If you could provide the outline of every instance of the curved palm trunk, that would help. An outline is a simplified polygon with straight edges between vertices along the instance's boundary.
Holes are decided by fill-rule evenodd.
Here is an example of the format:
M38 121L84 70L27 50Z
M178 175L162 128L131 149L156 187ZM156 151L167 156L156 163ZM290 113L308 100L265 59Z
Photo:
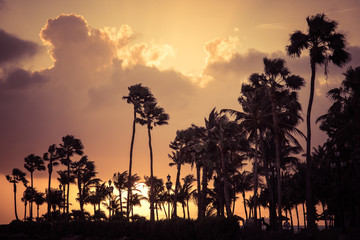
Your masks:
M14 197L14 201L15 215L17 221L19 220L17 212L17 208L16 195L17 189L15 181L13 184Z
M248 215L246 205L245 191L242 191L243 201L245 213L245 219L247 220L248 219Z
M187 209L188 219L190 219L190 215L189 206L189 199L187 199Z
M177 216L177 197L179 189L180 179L181 164L177 164L177 174L176 179L175 190L173 204L173 211L172 218L176 218Z
M312 200L311 181L311 112L314 96L315 84L315 80L316 66L314 60L311 60L311 78L310 93L307 112L306 121L307 127L306 150L306 200L308 231L311 232L316 229L315 222L315 215L314 208Z
M48 167L49 177L48 182L47 203L47 213L49 218L50 218L51 208L51 204L49 200L51 199L49 199L51 188L51 183L52 167L52 162L50 162Z
M277 185L278 193L277 191L278 201L278 217L279 215L278 221L278 225L279 229L282 229L282 220L281 215L282 217L282 211L281 207L282 207L281 185L280 164L280 148L279 127L279 120L277 112L277 106L276 108L275 98L274 94L271 94L272 115L274 128L275 143L276 149L276 165L277 181Z
M24 221L28 220L26 219L27 217L27 200L25 200L24 203Z
M288 209L290 217L291 229L292 233L294 231L293 222L293 218L291 210L291 208Z
M183 219L187 218L186 217L185 210L185 205L183 201L182 205L183 211Z
M130 181L131 183L132 165L133 151L135 135L136 121L136 109L134 105L134 116L133 123L132 136L130 150L130 157L129 166L128 183L127 201L127 220L129 220L129 219L130 201L132 193L131 190L132 192Z
M153 178L153 155L151 141L151 131L149 123L148 125L148 134L150 155L150 168L151 172L150 181L150 221L154 221L155 220L154 211L154 199Z

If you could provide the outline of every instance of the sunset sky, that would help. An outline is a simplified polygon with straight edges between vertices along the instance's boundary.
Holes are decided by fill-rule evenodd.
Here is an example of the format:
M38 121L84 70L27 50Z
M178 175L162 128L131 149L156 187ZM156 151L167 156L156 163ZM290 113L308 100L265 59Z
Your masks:
M106 182L114 173L128 170L132 117L132 107L121 98L128 93L128 86L139 83L149 87L161 106L170 116L169 125L156 127L152 132L154 157L154 175L164 179L168 173L175 179L175 167L169 167L169 144L174 138L177 130L184 129L193 124L204 125L204 119L214 107L240 109L237 99L240 94L241 85L253 72L263 73L263 57L284 58L291 72L304 77L308 84L310 76L309 58L306 53L300 58L286 57L285 48L289 43L289 35L295 30L307 31L306 16L324 12L329 18L339 22L338 31L345 34L348 43L347 50L352 54L352 61L342 69L331 66L328 79L324 77L322 68L318 67L315 102L313 108L313 121L327 110L330 104L326 97L326 91L339 85L348 66L360 66L360 2L356 0L306 0L302 1L284 0L267 1L263 0L244 1L240 0L200 0L196 1L142 0L125 1L119 0L52 0L0 0L0 187L2 194L0 209L0 224L8 223L14 218L12 185L4 179L15 167L23 170L24 157L32 153L42 156L51 144L60 143L63 136L70 134L82 140L85 153L96 165L98 176ZM135 140L133 172L142 177L151 173L146 128L138 125ZM35 185L41 192L45 190L47 173L35 172ZM323 143L327 137L314 126L313 146ZM304 110L307 106L308 88L304 87L299 95ZM19 186L18 197L18 214L22 219L23 207L20 198L24 189ZM237 204L237 213L242 215L242 204ZM185 167L182 177L191 171L190 167ZM74 208L78 208L78 202L72 201ZM305 123L299 129L305 130Z

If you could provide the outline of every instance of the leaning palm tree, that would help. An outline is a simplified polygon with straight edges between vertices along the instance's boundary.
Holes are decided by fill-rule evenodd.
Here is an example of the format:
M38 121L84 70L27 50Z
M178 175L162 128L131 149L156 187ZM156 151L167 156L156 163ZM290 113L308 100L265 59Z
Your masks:
M48 150L43 156L43 160L49 162L47 166L48 172L49 174L48 183L47 198L49 198L51 189L51 176L53 171L53 167L58 165L59 164L58 159L59 161L59 157L56 146L57 145L53 144L49 146ZM48 217L51 211L51 204L49 200L47 202L48 204L47 211Z
M25 186L28 182L25 177L26 175L25 173L20 170L16 168L15 167L12 171L12 175L6 175L6 179L11 183L13 184L14 197L14 201L15 213L16 220L19 220L17 213L16 196L17 191L17 187L16 184L21 181Z
M135 133L137 120L137 114L142 111L144 103L147 101L151 101L154 99L153 96L150 91L147 87L143 87L141 84L138 84L128 87L129 92L129 96L124 96L123 99L126 99L127 103L133 105L133 116L132 135L130 149L129 171L128 178L128 183L130 183L130 179L132 174L132 164L133 150L135 137ZM129 199L127 202L127 219L129 220L130 205L131 193L131 187L129 184L128 189L127 199Z
M149 145L150 155L150 177L151 183L153 182L153 155L151 137L151 131L155 126L159 126L168 124L169 116L162 107L158 106L155 98L151 101L146 101L144 104L143 109L140 113L140 117L136 120L142 125L147 125ZM150 187L150 220L154 222L154 200L153 183Z
M34 171L38 170L40 171L44 171L45 169L44 163L43 159L39 156L35 156L34 154L30 154L29 156L25 157L24 162L25 160L24 168L29 171L31 175L31 188L34 189L33 182L33 175ZM32 220L33 216L33 201L30 201L30 220Z
M311 73L310 92L306 118L307 129L306 146L306 172L306 201L308 216L308 228L310 232L315 228L315 209L312 201L311 184L310 176L311 178L311 113L315 89L316 65L325 65L325 73L327 76L328 63L331 62L340 67L346 64L350 59L350 54L345 51L346 43L344 35L336 32L337 22L329 19L323 14L319 14L307 17L308 31L306 34L298 30L290 35L290 45L286 46L288 55L299 57L304 49L308 49L310 53L310 61Z

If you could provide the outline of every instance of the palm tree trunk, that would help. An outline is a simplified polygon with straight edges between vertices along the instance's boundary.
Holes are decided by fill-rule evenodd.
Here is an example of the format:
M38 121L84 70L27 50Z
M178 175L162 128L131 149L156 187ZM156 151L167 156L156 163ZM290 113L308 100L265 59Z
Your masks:
M326 231L328 229L327 222L327 213L325 211L325 203L321 201L324 218L325 228Z
M259 219L261 219L262 218L261 213L261 207L260 203L258 207L259 213Z
M190 219L190 215L189 206L189 199L187 199L187 209L188 219Z
M300 227L299 223L300 225L299 220L298 206L299 205L295 204L296 215L297 219L297 232L299 232Z
M276 151L276 162L277 182L277 186L278 192L277 191L278 200L278 204L279 228L281 231L282 227L282 217L281 219L282 213L282 209L281 211L282 205L281 187L280 162L280 148L279 127L279 118L278 118L276 102L275 95L271 93L271 94L272 116L273 120L274 132Z
M39 205L37 203L37 218L39 218Z
M158 205L159 204L155 203L156 215L157 222L159 220L158 211Z
M254 161L254 177L255 175L254 182L254 217L256 222L257 216L257 201L258 183L258 159L257 155L258 151L258 139L259 135L258 134L258 130L256 130L255 150Z
M246 205L245 191L242 192L244 206L245 214L245 220L249 219L248 218L247 210Z
M24 221L26 221L27 216L26 211L27 213L27 201L28 200L24 199Z
M202 181L202 189L200 192L200 185L198 185L199 189L199 194L201 194L201 199L200 197L201 203L201 218L205 218L206 201L207 195L208 189L207 191L208 182L207 173L208 175L208 170L206 162L203 163Z
M186 217L185 210L185 205L186 204L182 203L183 213L183 219L187 218Z
M151 140L151 129L149 123L147 127L148 131L148 139L150 154L150 168L151 172L150 181L150 221L154 221L154 198L153 194L154 196L153 175L153 154Z
M67 192L66 209L66 214L69 214L69 196L70 190L69 192L70 186L70 160L68 155L67 160L68 161L67 170L68 171L67 173L68 181Z
M302 203L303 213L304 224L304 228L307 228L306 221L306 216L307 214L305 212L305 205L306 204Z
M177 197L179 189L180 179L181 164L179 164L181 163L177 164L177 174L176 179L175 190L173 204L173 211L172 218L176 218L177 216Z
M196 163L196 167L197 181L198 204L198 219L202 218L203 216L203 192L201 190L201 182L200 178L201 172L200 173L201 169L199 168L201 168L199 163ZM204 175L203 176L202 181L204 181ZM204 171L203 169L203 175L204 173Z
M29 203L30 211L29 209L30 213L29 212L30 217L29 215L31 222L33 218L33 192L34 194L33 189L34 189L33 186L33 172L31 172L31 191L32 189L31 193L31 197L30 204Z
M315 78L316 68L315 61L311 59L311 80L309 100L308 105L306 119L307 128L306 149L306 202L308 230L310 234L311 233L315 230L315 214L314 210L315 210L312 202L311 179L311 111L314 97L315 83Z
M84 204L82 191L81 186L81 181L78 177L78 185L79 195L80 211L83 212L84 212L83 206Z
M17 189L15 181L13 184L14 198L14 202L15 216L17 221L19 220L17 212L16 196Z
M47 213L48 217L50 217L51 209L51 204L49 200L51 199L49 199L51 188L51 183L52 167L52 162L50 162L48 168L49 175L48 184L47 199Z
M222 177L224 181L224 193L225 205L226 209L227 217L231 217L232 215L232 213L230 205L231 205L230 201L229 190L228 177L226 163L223 150L224 149L220 148L220 155L222 167L222 171L223 175Z
M129 217L130 201L132 192L131 191L131 186L130 181L131 183L132 165L133 151L135 135L136 121L136 109L134 104L134 116L133 123L132 136L130 150L130 155L129 168L128 181L128 185L127 202L127 219L129 222Z
M288 209L290 217L291 229L292 233L294 231L293 222L293 218L292 213L290 208Z

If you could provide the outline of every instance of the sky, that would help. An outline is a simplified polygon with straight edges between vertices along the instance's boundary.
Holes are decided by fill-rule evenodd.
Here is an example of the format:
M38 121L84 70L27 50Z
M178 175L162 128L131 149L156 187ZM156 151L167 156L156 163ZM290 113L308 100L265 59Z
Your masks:
M331 104L326 97L326 91L338 86L344 78L343 74L349 66L360 66L360 34L358 30L360 3L355 0L288 1L284 0L225 1L205 0L194 1L142 0L127 1L73 0L52 1L42 0L0 0L0 188L4 191L0 208L0 224L8 223L14 218L12 185L4 178L15 168L23 169L24 158L31 153L42 155L52 143L59 144L63 136L69 134L81 139L85 153L96 165L98 176L106 182L114 173L128 170L132 117L132 107L121 98L129 93L127 87L139 83L148 87L171 118L168 125L155 127L152 132L154 159L154 174L164 180L169 173L175 179L175 167L169 167L169 144L175 137L177 130L184 129L194 124L204 126L204 119L214 107L241 110L237 100L240 95L241 84L246 82L251 73L263 73L263 58L284 58L291 72L304 78L308 84L310 76L309 58L306 52L299 58L288 57L284 49L289 43L289 35L296 30L307 31L306 17L318 13L324 13L331 19L338 21L338 31L345 34L348 43L347 50L352 54L352 61L342 69L331 66L328 78L324 76L322 67L317 68L316 92L312 121L325 112ZM150 166L146 127L138 126L135 139L133 171L142 177L150 174ZM318 130L318 126L314 124L313 147L325 142L326 135ZM35 172L35 185L44 192L46 184L46 173ZM308 90L307 85L299 92L303 110L307 107ZM18 213L21 217L23 210L20 200L23 188L19 187L18 198ZM182 173L182 177L193 172L188 165ZM242 214L242 204L237 204L236 213ZM78 203L73 200L73 207L78 209ZM298 127L304 131L305 123Z

